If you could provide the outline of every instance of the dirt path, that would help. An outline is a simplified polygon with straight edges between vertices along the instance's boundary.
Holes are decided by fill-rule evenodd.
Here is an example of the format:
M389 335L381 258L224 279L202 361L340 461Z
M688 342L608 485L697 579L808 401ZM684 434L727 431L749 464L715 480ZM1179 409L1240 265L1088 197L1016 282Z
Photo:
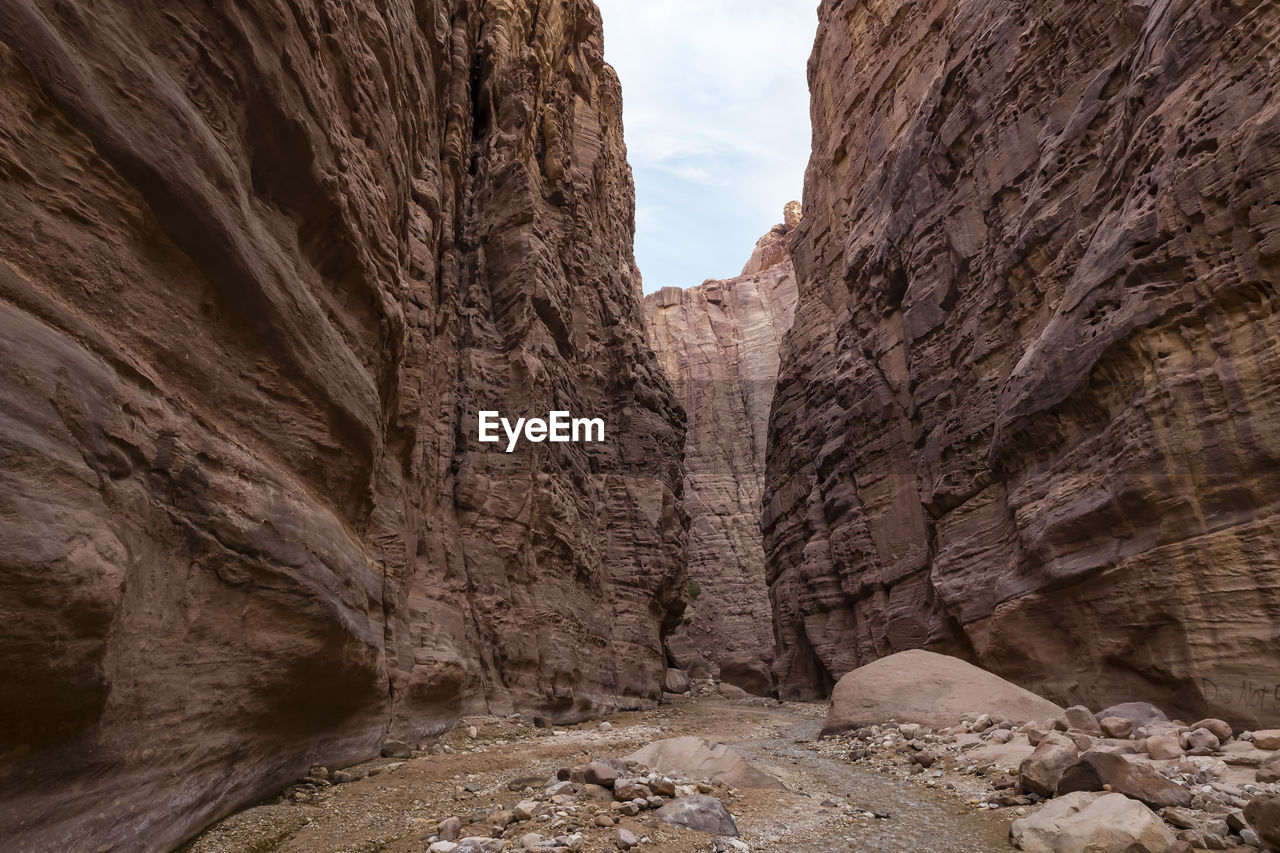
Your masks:
M597 758L621 757L655 740L690 734L729 744L758 766L786 782L787 792L738 789L724 799L751 851L871 851L959 853L1012 850L1007 840L1010 813L970 810L963 793L928 787L921 777L906 780L812 750L825 708L817 705L738 702L703 699L609 718L614 730L599 733L596 722L549 732L497 718L471 718L441 741L455 752L400 761L380 759L356 769L381 773L325 789L311 802L274 801L244 810L213 826L184 849L192 853L373 853L422 853L437 821L457 814L466 824L470 815L496 806L508 809L525 796L507 789L511 781L524 776L552 777L558 768ZM711 850L712 837L663 824L644 811L620 824L650 840L638 849L643 853ZM583 827L588 853L613 849L614 829ZM527 825L507 834L510 839L540 827ZM475 724L479 736L472 741L464 732L467 724Z

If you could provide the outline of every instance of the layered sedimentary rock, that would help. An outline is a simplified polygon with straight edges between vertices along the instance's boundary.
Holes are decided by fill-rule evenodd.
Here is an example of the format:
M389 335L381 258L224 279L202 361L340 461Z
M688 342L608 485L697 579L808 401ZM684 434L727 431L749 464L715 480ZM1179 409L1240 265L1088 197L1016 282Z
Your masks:
M682 622L669 642L674 663L704 677L727 663L726 677L737 671L749 677L732 677L737 685L756 693L771 691L770 665L774 645L759 521L769 412L777 374L779 345L792 319L798 291L788 247L799 217L799 204L787 204L784 221L762 238L741 276L684 289L668 287L645 297L646 327L653 350L687 412L685 507L691 519L688 548L689 578L696 583ZM699 658L710 666L702 673Z
M1280 514L1280 348L1276 285L1280 278L1280 107L1276 85L1280 10L1264 1L1092 2L825 0L810 70L815 145L806 178L804 217L792 245L801 294L773 406L764 528L781 653L777 669L786 695L822 695L843 672L897 650L922 647L958 654L1062 704L1146 699L1187 719L1213 715L1246 725L1280 720Z
M163 850L208 821L301 775L313 760L337 765L374 755L386 737L420 740L472 709L532 709L557 719L657 700L665 667L660 633L678 620L683 586L682 413L644 339L631 248L633 193L621 135L619 82L603 61L598 12L590 2L292 2L145 4L113 0L84 4L16 0L0 6L0 351L0 833L10 850ZM592 444L522 444L516 451L477 442L477 412L543 417L551 409L606 420L606 440Z

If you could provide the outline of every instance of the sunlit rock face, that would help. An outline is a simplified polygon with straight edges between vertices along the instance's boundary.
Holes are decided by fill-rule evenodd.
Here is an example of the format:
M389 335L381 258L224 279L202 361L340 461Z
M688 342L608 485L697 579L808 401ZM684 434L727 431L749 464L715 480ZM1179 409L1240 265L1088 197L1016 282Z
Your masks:
M1263 2L910 2L826 0L810 67L815 144L804 187L804 217L791 245L801 292L795 321L785 341L770 434L764 527L770 586L781 652L776 668L785 696L821 696L843 672L893 651L921 647L958 654L1063 704L1146 699L1185 719L1216 715L1246 726L1280 721L1280 589L1280 344L1276 287L1280 277L1280 122L1274 78L1280 11Z
M108 0L90 4L13 0L0 11L0 350L0 835L10 850L166 850L206 822L304 775L313 760L336 766L373 756L388 736L416 743L468 711L528 709L558 720L657 701L665 671L662 633L680 618L687 519L681 508L683 415L644 338L632 252L633 192L622 139L620 84L602 60L599 14L590 2L283 2L156 4ZM594 444L523 444L512 453L476 442L478 410L542 417L554 409L606 420L607 440Z
M753 692L770 692L774 643L759 521L768 421L782 336L791 323L797 294L794 271L788 248L798 220L798 203L792 202L785 211L787 220L762 237L741 276L684 289L666 288L645 298L646 324L651 344L687 413L685 505L691 519L688 553L690 579L696 583L682 622L671 640L672 664L690 669L693 675L719 674Z

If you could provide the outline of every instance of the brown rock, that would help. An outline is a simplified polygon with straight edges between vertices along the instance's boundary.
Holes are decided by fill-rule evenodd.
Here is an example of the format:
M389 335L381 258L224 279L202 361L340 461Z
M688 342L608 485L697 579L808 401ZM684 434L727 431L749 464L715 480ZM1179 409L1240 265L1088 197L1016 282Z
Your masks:
M731 748L696 737L688 736L657 741L630 755L626 759L662 773L675 773L690 779L707 779L733 787L766 788L784 788L780 781L758 769Z
M1157 735L1147 738L1142 747L1152 759L1163 760L1182 758L1183 753L1178 736L1170 733Z
M1101 752L1084 752L1076 762L1064 771L1056 787L1056 794L1061 795L1076 791L1095 791L1110 790L1140 801L1154 809L1189 806L1192 798L1189 791L1143 764L1134 762L1116 754Z
M586 766L582 777L586 783L608 788L612 788L618 777L617 771L613 767L597 762L592 762Z
M1271 204L1280 192L1280 149L1272 132L1271 9L1262 3L1189 0L1171 17L1160 4L1065 0L1055 3L822 3L810 74L814 145L804 187L804 218L790 246L801 295L786 339L772 413L763 531L777 624L781 696L820 696L829 680L894 651L921 647L971 656L977 664L1045 696L1079 695L1092 708L1140 695L1189 720L1212 715L1239 725L1280 724L1277 704L1239 700L1240 682L1280 670L1273 626L1280 613L1270 582L1280 567L1280 304L1274 297L1280 234Z
M773 676L768 663L751 653L734 653L720 658L720 677L722 681L734 685L755 696L769 696L774 693Z
M303 775L313 761L345 766L377 754L383 735L412 744L451 728L462 710L491 704L577 720L602 710L656 704L665 667L659 638L678 622L684 592L682 412L644 337L632 249L633 191L624 152L619 81L603 62L599 14L590 3L364 0L293 4L14 1L0 13L0 172L0 412L0 602L0 683L24 687L0 694L0 751L14 783L0 789L0 837L14 850L173 848L200 826ZM602 443L523 443L512 453L477 440L479 411L540 417L564 407L607 422Z
M792 319L797 293L793 267L784 250L790 229L780 225L779 256L762 269L749 267L740 278L710 281L682 290L671 286L645 297L646 328L651 346L687 412L685 507L691 518L688 552L689 575L695 585L682 623L668 643L674 665L697 677L695 660L716 662L721 679L763 697L773 693L772 663L774 642L759 520L764 478L768 416L778 369L780 342ZM686 638L692 649L675 655L676 647Z
M1019 721L1052 717L1061 713L1061 709L1044 699L959 659L913 649L879 660L846 674L836 686L823 731L830 734L894 719L941 728L956 724L967 714L989 708Z
M1252 739L1254 744L1258 749L1271 751L1280 750L1280 730L1262 730L1252 732Z
M1220 745L1219 739L1210 731L1204 728L1198 728L1192 731L1184 733L1181 737L1182 746L1188 750L1206 749L1210 751L1216 751Z
M678 669L669 668L666 669L663 681L663 690L668 693L681 694L688 692L691 687L690 677L683 671Z
M1221 744L1224 744L1232 738L1234 733L1230 724L1222 720L1210 718L1198 721L1190 726L1191 730L1201 729L1205 729L1209 731L1218 739Z
M1092 712L1087 707L1080 705L1074 705L1064 710L1062 717L1066 724L1062 730L1073 729L1095 737L1103 734L1099 723Z
M1280 847L1280 797L1273 795L1259 795L1249 801L1244 810L1245 819L1263 842L1274 848Z
M1133 731L1134 726L1132 721L1121 717L1110 716L1100 720L1100 727L1104 735L1109 738L1124 739L1129 738Z
M1019 768L1019 787L1025 793L1032 793L1044 797L1052 797L1064 772L1076 762L1078 754L1075 744L1068 738L1061 734L1054 732L1045 735L1032 754L1022 761Z

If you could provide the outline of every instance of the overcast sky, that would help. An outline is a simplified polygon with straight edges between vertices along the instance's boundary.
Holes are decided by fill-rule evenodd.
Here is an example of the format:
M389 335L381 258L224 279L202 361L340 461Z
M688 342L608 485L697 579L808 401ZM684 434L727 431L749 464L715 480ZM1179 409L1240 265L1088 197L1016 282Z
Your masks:
M816 0L596 0L603 14L606 59L618 72L623 89L625 134L637 193L636 255L647 293L666 285L693 286L708 278L727 278L739 274L757 239L780 220L784 203L800 198L810 142L806 65L816 30Z

